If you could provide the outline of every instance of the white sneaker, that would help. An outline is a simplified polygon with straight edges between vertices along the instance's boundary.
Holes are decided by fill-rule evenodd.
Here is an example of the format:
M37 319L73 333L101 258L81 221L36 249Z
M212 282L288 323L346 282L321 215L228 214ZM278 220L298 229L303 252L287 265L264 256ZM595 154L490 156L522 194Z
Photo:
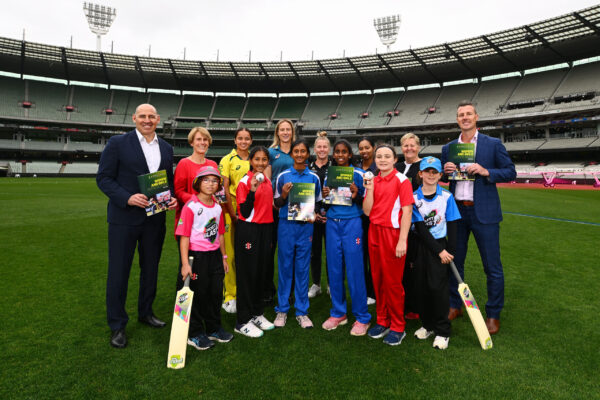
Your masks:
M424 327L422 327L415 331L414 336L419 339L422 340L429 338L435 332L426 330Z
M449 337L436 336L433 343L433 347L442 350L444 350L448 348L449 341Z
M236 305L236 301L237 300L233 299L222 304L222 308L228 313L233 314L237 312Z
M276 318L275 318L274 322L274 326L280 328L284 327L286 323L287 318L287 314L282 312L277 312Z
M308 298L313 298L322 293L320 285L313 284L310 288L308 292Z
M301 316L297 316L296 318L301 328L306 329L313 328L313 324L309 317L306 315L299 315Z
M251 322L258 328L264 331L270 330L274 329L274 324L267 320L264 316L265 315L261 315L255 317L251 319Z
M375 298L368 297L367 300L367 305L371 305L376 304L376 302Z
M253 338L257 338L263 336L263 331L257 327L250 321L249 322L245 324L240 327L236 326L235 331L236 332L243 335Z

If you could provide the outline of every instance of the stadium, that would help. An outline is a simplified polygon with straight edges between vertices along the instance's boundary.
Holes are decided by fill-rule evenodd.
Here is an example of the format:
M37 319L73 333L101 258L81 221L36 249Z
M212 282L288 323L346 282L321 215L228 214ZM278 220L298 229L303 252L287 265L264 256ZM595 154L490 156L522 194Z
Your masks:
M0 379L0 398L445 398L598 398L597 321L597 238L600 220L600 5L517 27L432 46L362 56L295 61L225 62L136 56L78 49L0 37L0 203L4 209L0 250L4 256L2 346L8 362ZM319 328L307 333L295 326L278 331L258 342L239 337L230 345L192 354L183 372L165 369L169 331L150 331L130 321L131 343L126 352L114 353L108 346L104 303L106 276L106 198L94 183L101 154L109 138L133 129L132 114L139 103L152 103L162 117L157 133L174 147L175 163L192 153L186 137L193 126L205 126L214 137L208 156L217 161L231 150L234 131L242 126L252 130L254 144L271 145L275 124L284 117L293 121L299 134L312 141L317 131L326 130L329 137L348 139L355 147L362 136L399 146L401 135L412 131L420 137L423 155L440 156L442 146L457 137L456 105L466 99L477 106L480 132L501 139L515 164L519 184L500 189L504 219L501 235L507 301L502 334L494 337L494 350L482 351L467 317L453 324L452 344L447 352L435 352L410 337L395 352L367 340L355 340L344 331L324 332ZM173 218L169 213L155 308L160 316L171 316L178 249L172 240ZM471 240L466 266L469 284L480 303L484 304L486 283L475 244ZM331 303L325 295L311 301L311 316L326 318ZM127 305L135 316L137 284L134 266ZM224 326L235 325L235 316L223 315ZM551 190L546 187L580 188L589 190ZM412 332L419 327L415 321L406 326Z

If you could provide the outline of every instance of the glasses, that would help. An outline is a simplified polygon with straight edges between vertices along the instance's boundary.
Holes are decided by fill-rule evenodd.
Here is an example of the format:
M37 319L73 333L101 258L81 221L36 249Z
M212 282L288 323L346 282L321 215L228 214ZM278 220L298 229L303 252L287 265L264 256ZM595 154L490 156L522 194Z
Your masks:
M203 183L214 184L219 184L219 180L213 179L203 179L202 181Z

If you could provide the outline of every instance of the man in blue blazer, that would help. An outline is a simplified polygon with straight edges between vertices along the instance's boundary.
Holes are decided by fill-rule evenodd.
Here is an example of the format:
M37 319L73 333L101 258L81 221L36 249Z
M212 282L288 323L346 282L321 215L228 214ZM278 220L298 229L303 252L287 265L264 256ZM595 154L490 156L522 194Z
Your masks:
M442 147L441 161L444 165L444 172L449 175L456 170L456 165L448 160L449 146L454 143L475 143L475 162L467 168L467 172L475 176L475 181L450 181L450 190L456 199L462 219L458 221L456 253L454 259L457 268L461 276L464 277L464 265L470 233L473 232L480 254L487 280L488 300L486 304L486 325L491 335L497 333L500 326L500 313L504 304L504 276L500 256L499 233L499 223L503 220L496 183L513 181L516 177L516 171L514 165L501 141L478 132L477 127L478 115L472 103L464 101L459 104L457 111L457 121L461 131L459 138ZM458 283L452 274L450 274L450 301L449 320L462 316L462 302L457 290Z
M149 203L148 198L139 191L138 176L159 170L166 170L169 183L173 194L173 147L159 137L155 131L160 119L154 107L148 103L138 106L133 117L136 129L125 134L111 137L101 155L96 181L99 188L109 199L107 210L108 234L108 269L106 299L108 324L112 332L110 344L114 347L123 348L128 344L124 329L129 319L125 307L130 272L136 246L139 254L140 278L138 305L138 317L140 321L153 327L164 327L165 323L154 316L152 305L156 294L158 267L165 235L165 212L159 213L147 218L145 208ZM173 196L168 209L175 209L177 202Z

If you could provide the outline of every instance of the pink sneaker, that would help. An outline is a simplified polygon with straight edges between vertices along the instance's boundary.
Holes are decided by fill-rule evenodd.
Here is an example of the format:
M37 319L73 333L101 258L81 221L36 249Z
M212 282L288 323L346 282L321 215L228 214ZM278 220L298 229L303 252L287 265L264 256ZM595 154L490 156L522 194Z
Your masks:
M284 327L286 325L287 315L286 313L281 312L277 312L277 314L273 324L275 327L280 328Z
M345 315L341 317L330 317L322 324L322 328L329 331L332 330L336 329L339 325L345 325L348 321L346 315Z
M309 317L306 315L300 315L302 316L297 316L296 318L301 328L306 329L313 328L313 324Z
M370 325L370 323L363 324L358 321L355 321L351 330L350 334L354 336L364 336L367 332L368 329Z

